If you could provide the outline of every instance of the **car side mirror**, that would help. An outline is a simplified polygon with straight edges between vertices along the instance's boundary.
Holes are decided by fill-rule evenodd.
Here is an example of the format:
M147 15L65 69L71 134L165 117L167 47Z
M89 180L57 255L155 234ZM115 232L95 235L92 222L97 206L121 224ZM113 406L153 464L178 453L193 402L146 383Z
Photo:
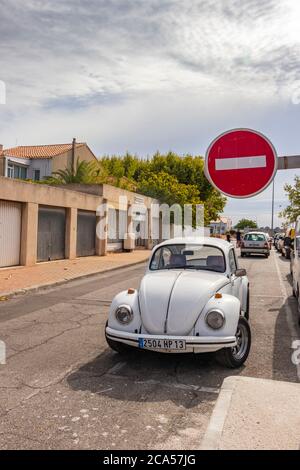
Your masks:
M242 277L247 275L247 273L246 269L237 269L235 272L235 276L238 277Z

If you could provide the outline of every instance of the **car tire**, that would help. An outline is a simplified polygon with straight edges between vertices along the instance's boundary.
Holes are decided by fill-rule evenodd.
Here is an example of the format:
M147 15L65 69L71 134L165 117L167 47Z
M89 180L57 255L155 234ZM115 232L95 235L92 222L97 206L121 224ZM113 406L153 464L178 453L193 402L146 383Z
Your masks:
M265 257L268 258L269 258L269 254L266 254Z
M251 346L251 332L249 324L246 318L240 316L239 320L236 335L239 344L232 348L224 348L216 353L216 358L219 363L224 366L228 368L238 368L242 366L247 359Z
M246 256L245 255L244 253L241 253L241 256L242 258Z

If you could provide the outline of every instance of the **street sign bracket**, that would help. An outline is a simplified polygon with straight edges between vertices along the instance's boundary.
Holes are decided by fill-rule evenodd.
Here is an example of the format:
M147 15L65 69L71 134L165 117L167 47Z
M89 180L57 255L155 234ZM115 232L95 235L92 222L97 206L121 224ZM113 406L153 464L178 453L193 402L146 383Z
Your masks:
M292 155L288 156L279 156L278 159L277 170L282 170L295 169L300 168L300 155Z

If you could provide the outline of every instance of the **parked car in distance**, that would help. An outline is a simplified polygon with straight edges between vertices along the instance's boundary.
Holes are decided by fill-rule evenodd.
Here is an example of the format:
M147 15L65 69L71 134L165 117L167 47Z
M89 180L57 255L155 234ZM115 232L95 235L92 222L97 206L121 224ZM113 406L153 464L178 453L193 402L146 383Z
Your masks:
M163 353L191 353L216 352L218 361L229 368L240 367L247 359L251 343L251 334L248 321L249 315L249 282L245 270L239 268L234 245L223 240L212 238L202 238L196 239L179 238L165 241L153 249L146 272L138 290L129 289L118 294L113 300L110 308L108 321L104 331L108 345L120 354L133 347L142 350L150 350Z
M275 234L274 239L274 247L275 247L277 251L279 251L278 244L280 240L281 239L285 236L284 235L283 233L279 233L279 232Z
M293 294L296 298L298 303L298 321L300 326L300 217L298 217L294 234L293 249L291 261L292 277Z
M263 232L256 232L252 231L254 232L249 232L244 235L243 240L241 244L241 257L248 256L252 254L260 254L266 256L264 257L269 257L270 251L270 246L267 234Z

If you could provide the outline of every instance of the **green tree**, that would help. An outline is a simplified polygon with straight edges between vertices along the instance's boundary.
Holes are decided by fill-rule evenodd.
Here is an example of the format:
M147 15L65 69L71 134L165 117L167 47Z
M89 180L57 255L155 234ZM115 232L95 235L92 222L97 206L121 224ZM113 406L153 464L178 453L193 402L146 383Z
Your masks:
M284 217L290 223L294 223L299 215L300 217L300 177L295 175L294 181L294 185L288 184L285 185L284 188L290 202L289 206L280 213L280 217Z
M246 228L256 229L257 227L257 223L254 221L250 219L243 218L235 225L235 229L239 230L243 230Z
M212 220L215 220L225 207L226 199L217 190L213 188L204 175L204 161L202 157L188 155L180 156L171 151L164 155L156 152L152 158L142 159L127 153L124 158L115 156L102 158L101 163L108 174L118 179L121 174L130 180L136 182L137 187L137 191L160 200L169 204L178 203L182 205L188 203L192 204L203 203L205 207L205 222L208 223ZM120 170L120 164L123 168L123 174Z

